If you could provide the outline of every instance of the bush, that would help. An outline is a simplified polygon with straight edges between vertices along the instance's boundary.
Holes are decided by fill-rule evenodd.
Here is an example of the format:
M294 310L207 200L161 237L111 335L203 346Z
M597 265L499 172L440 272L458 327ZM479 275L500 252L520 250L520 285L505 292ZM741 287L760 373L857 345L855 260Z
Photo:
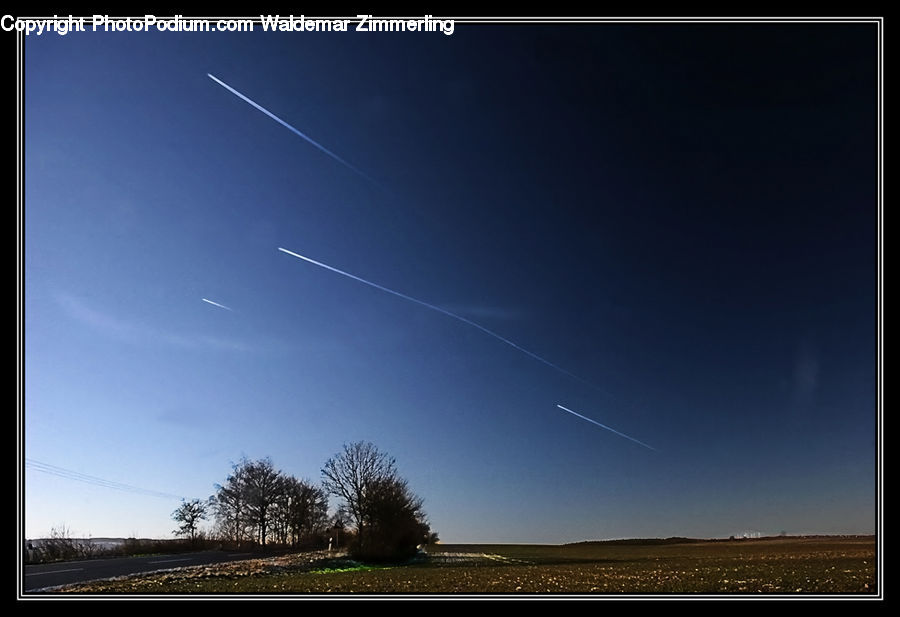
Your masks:
M429 529L424 520L422 509L422 501L411 492L404 480L394 477L379 480L371 484L364 500L365 523L350 547L350 555L357 560L377 563L398 562L407 560L417 554L418 546L427 540Z

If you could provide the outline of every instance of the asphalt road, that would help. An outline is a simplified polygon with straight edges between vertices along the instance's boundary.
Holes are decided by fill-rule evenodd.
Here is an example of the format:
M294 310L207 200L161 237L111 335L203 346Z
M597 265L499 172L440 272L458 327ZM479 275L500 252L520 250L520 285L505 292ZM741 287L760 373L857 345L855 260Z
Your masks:
M38 593L47 588L62 585L179 567L201 565L263 557L260 553L216 551L205 551L194 553L132 557L124 557L50 563L25 566L23 588L24 593Z

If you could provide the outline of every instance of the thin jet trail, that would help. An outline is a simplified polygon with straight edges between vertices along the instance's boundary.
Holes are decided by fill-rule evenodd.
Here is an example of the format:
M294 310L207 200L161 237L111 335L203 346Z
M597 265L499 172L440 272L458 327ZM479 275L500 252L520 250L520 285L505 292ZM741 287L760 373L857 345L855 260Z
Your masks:
M553 363L524 348L504 337L466 318L429 303L382 286L349 273L283 248L279 247L278 250L290 255L341 275L433 310L467 324L511 346L521 352L580 382L599 390L597 386Z
M633 438L594 420L586 417L576 412L561 405L557 404L557 407L576 416L594 424L641 445L651 450L656 451L656 449L634 438Z
M201 300L207 303L221 308L233 312L233 309L219 303L209 300L205 298L201 298Z
M318 149L369 181L376 185L381 186L375 180L342 158L274 114L211 74L207 73L208 77L215 82L239 98L252 106L294 133Z

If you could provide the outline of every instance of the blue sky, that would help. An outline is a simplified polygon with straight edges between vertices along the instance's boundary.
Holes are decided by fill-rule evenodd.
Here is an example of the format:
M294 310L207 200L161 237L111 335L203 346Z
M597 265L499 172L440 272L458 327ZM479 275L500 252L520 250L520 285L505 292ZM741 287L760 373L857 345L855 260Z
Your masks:
M675 536L718 537L742 533L872 533L876 530L877 54L875 24L613 24L523 26L457 24L454 33L77 33L28 37L25 43L24 457L81 474L187 498L210 496L238 459L268 457L286 473L318 482L322 465L347 442L367 439L394 457L444 542L562 542L605 538ZM170 537L176 500L80 482L25 466L23 493L26 537L40 536L63 524L76 536ZM280 246L477 323L581 379L575 379L455 318L296 259ZM215 75L365 174L356 173L212 81ZM654 447L653 451L560 410L558 403Z

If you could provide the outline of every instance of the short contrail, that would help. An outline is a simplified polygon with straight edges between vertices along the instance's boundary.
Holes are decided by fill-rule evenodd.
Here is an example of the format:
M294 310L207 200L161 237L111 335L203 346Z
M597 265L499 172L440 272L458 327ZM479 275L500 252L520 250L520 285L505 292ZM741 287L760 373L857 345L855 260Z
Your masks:
M210 304L221 308L233 312L233 309L219 303L209 300L205 298L201 298L202 300L203 301Z
M376 181L360 170L300 131L291 125L230 86L212 75L208 73L209 78L227 90L291 131L334 159L369 181L377 185Z
M561 405L557 404L557 407L576 416L610 431L622 437L624 437L649 449L656 451L656 449L640 441L613 429L592 419L588 418Z
M594 388L597 386L524 348L504 337L464 317L423 301L390 289L317 261L280 247L278 250L318 266L352 279L441 313L467 324L509 345L523 353L539 361L564 374Z

